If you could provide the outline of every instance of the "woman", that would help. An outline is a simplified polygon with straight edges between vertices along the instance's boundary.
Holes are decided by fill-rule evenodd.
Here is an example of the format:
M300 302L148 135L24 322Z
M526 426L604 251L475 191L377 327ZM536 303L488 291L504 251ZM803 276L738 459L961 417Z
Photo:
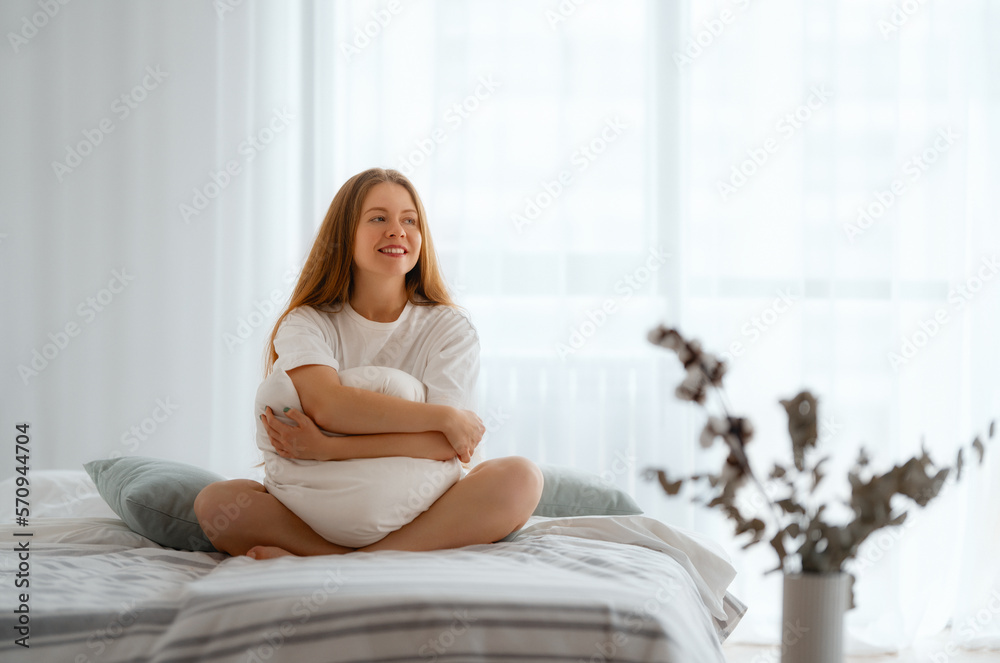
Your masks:
M439 272L422 203L411 182L398 171L375 168L359 173L343 185L331 204L289 304L272 331L266 374L279 365L291 382L303 408L285 412L297 426L286 425L268 408L261 419L273 448L271 457L324 463L328 460L403 457L469 463L486 428L474 412L456 406L462 399L447 362L456 353L473 354L478 367L478 341L451 352L451 346L424 359L415 358L442 329L459 329L461 316L451 302ZM326 540L258 481L240 479L209 484L197 497L194 509L203 528L218 550L259 559L290 555L316 555L379 550L431 550L494 542L523 526L539 502L543 477L535 464L523 457L504 457L478 463L413 520L368 546L351 547ZM442 370L428 372L427 402L418 402L342 385L338 372L345 362L371 355L372 348L357 348L358 336L341 335L335 323L346 315L376 328L403 320L451 320L453 324L411 324L412 336L395 336L387 354L422 370L434 365ZM313 348L289 340L293 331L312 336ZM284 364L279 348L295 347ZM319 347L319 337L339 347ZM343 436L326 437L320 428Z

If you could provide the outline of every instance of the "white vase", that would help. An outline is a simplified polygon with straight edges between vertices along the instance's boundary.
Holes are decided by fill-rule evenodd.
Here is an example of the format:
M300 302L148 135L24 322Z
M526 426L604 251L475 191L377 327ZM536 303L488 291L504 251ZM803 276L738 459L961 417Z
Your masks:
M814 573L786 574L784 578L783 596L781 663L843 663L843 619L849 604L850 575L844 572L826 574Z

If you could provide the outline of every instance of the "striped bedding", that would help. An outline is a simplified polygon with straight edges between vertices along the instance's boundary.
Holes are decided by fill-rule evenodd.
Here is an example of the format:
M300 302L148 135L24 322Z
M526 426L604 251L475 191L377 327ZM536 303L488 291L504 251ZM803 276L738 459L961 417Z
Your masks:
M37 518L31 529L30 649L13 645L15 614L5 598L0 625L0 659L5 661L146 662L254 662L541 661L646 661L696 663L725 661L720 645L747 609L726 590L735 572L713 544L644 516L588 516L573 518L536 518L509 540L495 544L421 553L396 551L262 561L166 549L135 534L111 518ZM3 586L12 587L17 563L3 563ZM8 543L15 527L0 526ZM104 543L92 543L98 530Z

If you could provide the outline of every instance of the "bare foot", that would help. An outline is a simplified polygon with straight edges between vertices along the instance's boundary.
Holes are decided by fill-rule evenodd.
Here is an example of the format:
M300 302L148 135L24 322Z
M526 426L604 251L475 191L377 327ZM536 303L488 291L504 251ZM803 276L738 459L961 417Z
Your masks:
M272 559L285 556L294 556L293 554L279 547L273 546L265 546L259 545L253 547L246 552L246 556L251 558L260 560L265 559Z

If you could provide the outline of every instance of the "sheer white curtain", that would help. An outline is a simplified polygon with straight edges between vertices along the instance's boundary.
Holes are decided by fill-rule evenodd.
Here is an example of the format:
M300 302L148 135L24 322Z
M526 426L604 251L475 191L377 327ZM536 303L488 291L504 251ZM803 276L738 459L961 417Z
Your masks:
M332 63L340 138L329 148L337 160L330 192L347 177L375 163L400 169L414 181L427 207L434 239L450 284L477 324L483 342L482 409L490 431L482 449L489 457L520 453L536 460L611 471L614 483L636 490L637 459L648 460L648 449L657 434L661 397L660 372L666 361L643 341L644 331L663 316L665 287L676 264L670 230L658 222L656 187L649 168L655 153L647 143L659 128L651 106L659 91L654 84L652 9L640 1L587 8L561 20L535 2L444 2L404 5L383 29L376 21L382 3L339 3L332 36L340 55Z
M999 288L976 280L997 249L996 205L989 193L995 132L985 121L997 104L986 37L997 20L985 3L895 15L890 3L655 3L586 4L566 14L531 3L442 2L405 7L380 29L373 26L380 3L341 5L337 43L358 43L333 64L344 137L337 145L336 182L375 162L403 168L423 193L447 275L479 325L484 345L484 415L494 415L485 451L583 467L636 494L649 513L730 541L728 522L674 500L636 478L641 467L658 463L681 473L710 466L694 442L700 417L671 396L680 374L674 360L644 346L646 329L664 319L733 356L728 400L758 424L754 453L761 467L786 453L787 435L778 400L808 386L822 398L824 443L837 453L831 475L842 482L861 442L885 465L918 452L922 435L935 458L946 463L1000 410L1000 395L992 377ZM891 651L938 629L978 610L982 576L990 571L981 542L996 535L990 462L899 531L873 540L858 566L857 609L848 616L851 652ZM743 553L729 543L742 571L734 590L754 604L735 639L777 642L780 577L761 573L774 565L769 548ZM624 128L602 136L609 119ZM921 346L911 358L903 338ZM600 154L582 154L592 140Z
M480 411L490 428L483 452L589 469L632 493L651 516L709 533L730 548L741 570L733 590L752 607L733 639L777 642L780 585L769 550L738 551L728 523L639 479L641 468L658 464L681 474L713 466L695 442L702 415L672 397L681 373L675 359L644 341L650 327L665 321L733 356L727 398L758 427L753 452L761 467L786 452L787 434L777 400L808 386L821 397L825 443L836 455L830 481L840 480L862 441L885 464L926 447L943 463L1000 411L997 381L1000 284L977 272L1000 252L996 180L997 52L988 42L1000 19L988 2L924 5L895 17L890 2L628 2L606 3L464 2L70 3L0 58L7 96L2 107L0 267L4 275L3 425L30 420L38 437L33 467L74 467L91 458L128 452L194 462L231 476L249 475L255 456L249 418L264 342L332 196L347 177L374 165L400 168L421 191L447 279L479 327L484 350ZM989 606L997 574L998 454L991 448L987 467L974 469L934 507L863 553L856 608L848 617L852 651L890 651L951 621L964 644L1000 643ZM114 125L67 176L53 171L106 117ZM16 31L39 12L36 2L12 2L0 7L2 24ZM922 346L898 368L889 363L905 338ZM52 355L36 375L21 376L36 350ZM114 269L135 277L112 293ZM126 117L112 105L125 93L133 102ZM146 66L168 73L155 87ZM948 318L930 333L938 309ZM73 322L76 336L59 336Z
M784 415L775 400L807 386L820 396L826 446L836 453L833 479L844 482L844 472L862 442L884 467L918 453L922 438L935 461L952 463L957 445L967 445L1000 411L1000 388L995 377L1000 310L998 202L995 194L998 102L997 50L991 43L1000 15L991 3L754 2L690 2L681 54L684 159L683 214L683 326L711 347L732 350L729 400L758 424L754 452L763 462L787 449ZM951 622L958 642L999 646L996 599L989 610L998 567L988 545L997 538L996 448L986 466L974 470L908 526L869 541L858 564L857 609L847 615L850 652L892 651ZM735 590L757 600L739 636L774 641L779 613L780 578L761 581L758 571L773 564L768 550L738 556L742 571Z
M4 368L0 400L4 427L26 420L35 432L32 468L78 468L86 460L117 455L151 455L191 462L234 475L254 464L252 401L261 370L262 340L273 319L274 300L287 298L293 276L329 191L316 203L316 147L327 124L317 130L310 73L313 14L310 5L235 3L184 2L50 4L51 17L37 2L6 2L0 8L5 37L0 63L5 93L0 113L2 138L0 269L2 273Z

